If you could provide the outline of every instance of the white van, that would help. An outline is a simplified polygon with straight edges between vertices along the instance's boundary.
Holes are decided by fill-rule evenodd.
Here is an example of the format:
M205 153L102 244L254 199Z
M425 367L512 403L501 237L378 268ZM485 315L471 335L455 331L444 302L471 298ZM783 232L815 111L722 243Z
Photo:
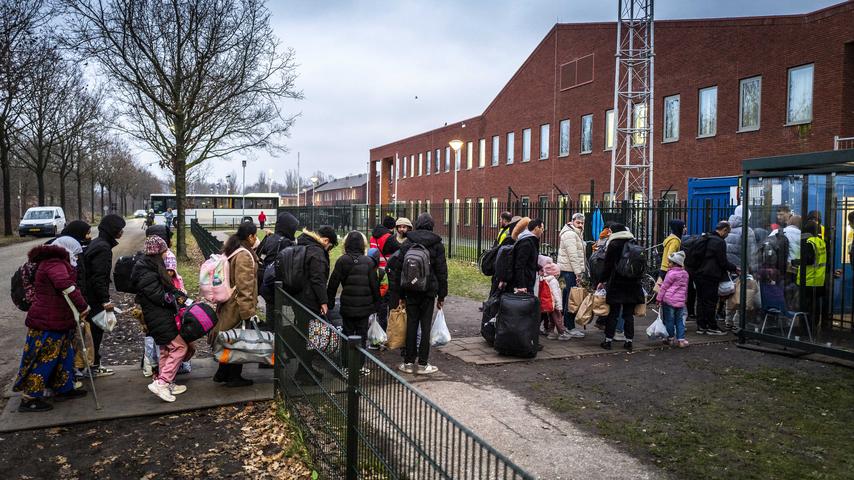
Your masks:
M18 230L21 237L28 235L43 235L56 236L64 229L66 222L65 214L61 207L49 206L33 207L28 209L21 220Z

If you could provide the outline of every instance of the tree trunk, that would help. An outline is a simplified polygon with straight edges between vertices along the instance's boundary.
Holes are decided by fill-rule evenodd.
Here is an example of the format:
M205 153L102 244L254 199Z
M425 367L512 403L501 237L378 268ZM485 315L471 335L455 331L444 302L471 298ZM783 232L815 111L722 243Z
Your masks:
M94 168L90 174L91 187L90 191L91 193L90 200L91 222L95 223L94 222L95 218L95 203L96 199L95 188L96 183L95 179Z
M35 172L37 180L38 194L38 206L45 206L45 189L44 170L39 170Z
M65 213L66 209L66 182L68 174L61 171L59 177L60 183L59 188L60 186L59 196L60 194L60 206Z
M113 208L113 192L112 188L109 184L107 187L108 199L108 213L114 213Z
M188 258L186 249L185 228L185 207L186 185L186 164L182 154L178 153L174 169L175 177L175 183L176 201L178 221L177 234L177 257L182 260Z
M12 210L11 201L11 188L10 177L11 171L9 159L9 151L5 137L0 140L0 168L2 172L3 211L4 235L9 236L13 234L11 214ZM5 135L5 131L0 131L0 135Z
M82 203L82 180L80 176L80 172L78 168L76 177L77 179L76 185L77 205L77 219L83 219L84 217Z
M104 205L104 188L103 184L99 184L100 190L100 211L99 213L103 216L105 212Z

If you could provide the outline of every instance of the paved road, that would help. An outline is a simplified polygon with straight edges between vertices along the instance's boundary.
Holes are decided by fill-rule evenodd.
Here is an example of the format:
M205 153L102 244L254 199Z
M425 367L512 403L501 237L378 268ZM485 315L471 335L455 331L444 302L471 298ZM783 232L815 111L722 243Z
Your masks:
M0 305L0 391L6 391L5 385L12 381L20 362L21 349L26 331L24 323L25 313L17 309L10 298L10 278L25 259L28 251L35 246L43 243L47 240L43 238L0 248ZM144 238L144 232L141 227L143 220L136 219L129 221L124 234L113 254L114 262L119 256L133 253L137 250L141 249ZM93 227L93 237L98 230Z

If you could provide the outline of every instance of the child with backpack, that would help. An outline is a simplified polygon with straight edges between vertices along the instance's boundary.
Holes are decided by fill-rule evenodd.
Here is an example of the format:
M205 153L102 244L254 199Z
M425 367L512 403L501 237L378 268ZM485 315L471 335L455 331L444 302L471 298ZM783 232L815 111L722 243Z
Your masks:
M151 336L146 336L144 340L144 354L142 362L143 376L148 377L158 373L159 355L159 349L154 340ZM164 260L164 264L166 268L167 274L171 277L173 286L178 290L185 292L184 281L177 271L177 259L171 251L167 249ZM182 374L190 373L192 369L191 361L187 360L182 362L177 373ZM140 319L142 319L142 315L140 311ZM145 325L143 320L143 326Z
M669 266L656 298L661 305L661 311L662 319L668 333L668 338L664 340L665 344L682 348L688 347L689 343L685 338L685 330L684 313L686 306L689 278L689 274L684 268L685 252L677 251L668 256Z

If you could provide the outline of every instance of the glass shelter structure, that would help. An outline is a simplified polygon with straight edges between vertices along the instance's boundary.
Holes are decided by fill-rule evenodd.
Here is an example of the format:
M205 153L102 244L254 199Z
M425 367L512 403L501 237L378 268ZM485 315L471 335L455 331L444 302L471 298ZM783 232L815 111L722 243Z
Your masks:
M743 219L748 228L742 228L740 252L736 252L741 270L737 283L736 295L728 307L737 310L740 324L739 342L758 341L779 344L791 350L824 354L854 360L854 227L854 149L744 160L743 165L742 193Z

